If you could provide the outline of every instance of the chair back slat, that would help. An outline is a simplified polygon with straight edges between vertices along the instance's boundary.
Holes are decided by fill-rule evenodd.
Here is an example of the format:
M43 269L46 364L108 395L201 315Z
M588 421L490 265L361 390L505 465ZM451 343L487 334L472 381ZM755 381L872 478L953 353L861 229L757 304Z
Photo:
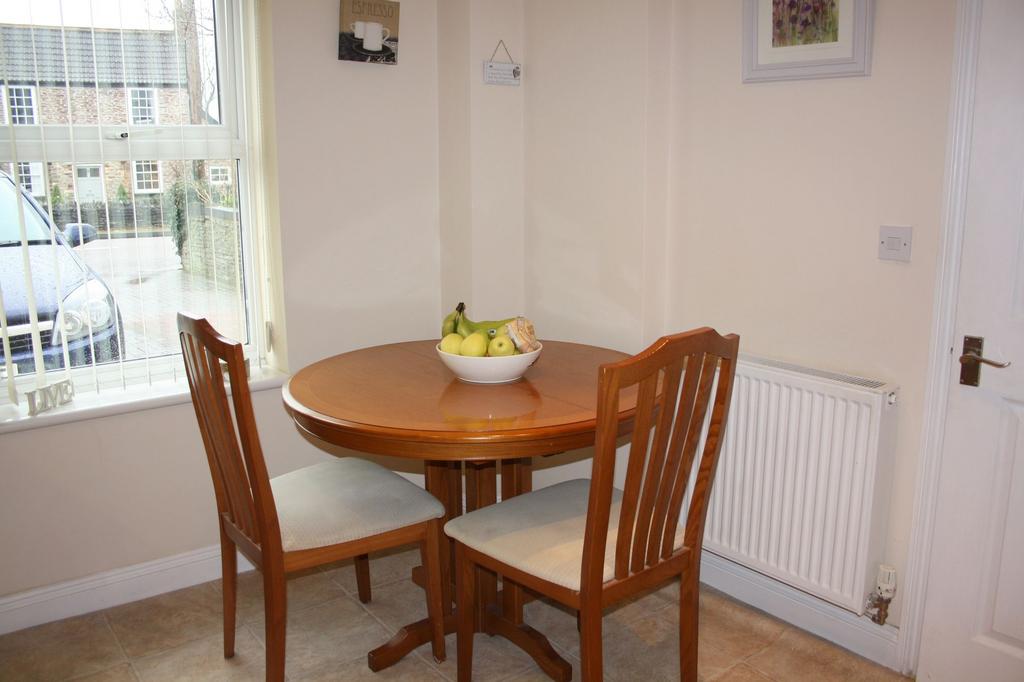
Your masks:
M680 380L685 360L679 359L660 372L662 382L652 451L648 461L643 490L638 509L636 527L633 539L630 570L634 572L641 571L646 564L650 528L655 524L654 515L656 508L657 495L662 483L668 446L672 432L672 426L676 404L678 400Z
M183 335L182 340L186 361L186 373L190 380L198 420L212 470L217 470L213 476L215 491L220 490L219 500L229 517L245 534L258 542L252 499L248 489L248 478L244 471L230 415L225 413L227 402L219 360L198 344L194 336Z
M255 423L241 345L218 334L207 320L194 318L178 313L179 336L185 363L186 373L214 487L219 515L263 551L269 544L280 550L280 534L275 506ZM225 378L224 366L227 370L227 382Z
M718 388L713 406L704 448L692 490L684 539L684 546L701 548L711 490L725 432L727 416L730 408L732 391L735 380L736 357L723 358L719 371Z
M635 425L631 444L624 490L620 511L618 534L620 540L616 546L615 573L617 578L624 578L629 572L631 540L635 524L638 498L648 451L653 420L658 377L656 372L640 381L635 418Z
M663 533L661 549L661 557L666 558L672 554L684 496L691 476L695 454L701 438L713 387L715 383L718 358L707 353L701 366L701 371L694 409L686 429L686 436L680 466L676 472L668 504L666 521Z
M614 477L620 396L624 390L637 385L637 401L629 447L625 484L621 497L614 555L614 577L619 581L647 569L677 553L677 529L686 488L693 475L694 460L699 462L682 544L699 560L700 544L690 545L690 539L701 539L706 508L727 414L739 339L734 335L723 337L709 328L663 337L633 358L602 366L599 373L597 432L583 560L583 590L597 589L602 579ZM703 441L700 458L695 454Z
M672 431L671 440L662 473L661 481L658 486L654 512L648 538L646 565L651 566L660 559L660 553L662 534L666 520L669 500L681 457L687 431L683 428L677 428ZM685 365L687 369L677 404L677 408L674 418L675 424L688 424L693 412L700 373L696 368L702 367L704 357L700 353L686 356Z

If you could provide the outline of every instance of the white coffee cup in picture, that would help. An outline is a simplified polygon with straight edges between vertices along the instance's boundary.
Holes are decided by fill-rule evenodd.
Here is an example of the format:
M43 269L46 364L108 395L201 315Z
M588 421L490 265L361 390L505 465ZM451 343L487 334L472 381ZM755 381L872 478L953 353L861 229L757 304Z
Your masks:
M366 22L362 21L355 21L350 27L352 30L355 38L359 39L363 39L365 35L365 30Z
M391 36L388 29L378 22L365 22L363 41L363 46L366 50L377 52L382 50L384 40Z

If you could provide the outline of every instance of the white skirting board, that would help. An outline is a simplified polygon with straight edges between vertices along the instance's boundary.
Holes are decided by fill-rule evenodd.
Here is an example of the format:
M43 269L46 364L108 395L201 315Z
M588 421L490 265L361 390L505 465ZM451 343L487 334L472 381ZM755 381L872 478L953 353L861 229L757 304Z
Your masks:
M103 609L221 578L220 546L216 545L159 559L30 590L17 594L0 597L0 634ZM238 555L238 568L242 572L254 569L245 557Z
M867 617L858 616L837 606L717 555L705 549L702 553L701 570L701 582L793 625L816 635L888 668L898 669L897 643L899 629L891 625L879 626Z
M31 590L0 598L0 634L107 608L220 578L220 546L213 546L173 556ZM701 580L710 586L805 630L813 633L891 669L897 667L896 646L898 630L890 625L878 626L865 617L858 616L709 552L703 551ZM251 563L239 555L239 570L252 570Z

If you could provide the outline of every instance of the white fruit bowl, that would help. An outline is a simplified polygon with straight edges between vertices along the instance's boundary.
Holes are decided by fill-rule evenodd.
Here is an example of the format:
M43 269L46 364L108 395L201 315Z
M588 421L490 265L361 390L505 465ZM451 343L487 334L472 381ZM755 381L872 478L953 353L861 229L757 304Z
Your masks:
M518 380L538 358L544 346L532 352L517 355L494 357L489 356L479 357L474 357L452 354L442 351L438 345L436 349L441 360L460 380L471 383L486 384L507 383Z

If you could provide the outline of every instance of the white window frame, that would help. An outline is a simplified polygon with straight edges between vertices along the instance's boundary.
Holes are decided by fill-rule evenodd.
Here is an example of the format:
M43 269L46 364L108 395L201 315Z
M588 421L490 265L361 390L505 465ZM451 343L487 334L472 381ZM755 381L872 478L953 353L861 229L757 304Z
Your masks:
M36 198L45 197L46 193L44 170L41 162L29 162L19 161L18 164L19 177L22 187L28 190L31 195Z
M35 86L29 85L7 85L2 88L2 96L0 100L3 104L4 113L0 123L6 125L9 110L14 125L19 126L34 126L39 124L38 100ZM16 116L13 108L14 106L10 100L12 90L25 91L28 93L28 117L32 118L30 122L18 121L17 118L22 117L26 117L24 113Z
M251 42L257 15L249 3L232 0L212 0L217 34L216 54L220 123L183 126L160 124L151 133L133 140L131 158L126 144L104 146L104 162L128 162L135 188L134 160L163 161L226 159L234 160L236 190L242 202L237 211L241 227L242 281L244 313L248 323L248 339L241 339L246 357L252 359L252 379L262 376L267 387L280 385L280 374L267 363L269 339L265 331L273 301L270 290L278 285L270 279L267 213L262 194L248 174L263 172L258 116L259 106L258 54ZM73 367L70 371L76 386L110 388L128 387L127 392L107 391L76 399L73 405L34 417L20 416L12 420L0 394L0 432L30 428L30 422L60 423L90 418L101 410L103 415L147 409L157 392L189 397L181 367L181 354L126 361L109 365ZM46 126L47 131L61 129L43 138L39 126L19 126L11 131L21 158L45 157L52 163L89 163L95 152L83 154L73 151L71 140L122 139L127 132L125 124L77 125ZM34 381L31 374L14 377L20 393L32 389ZM12 149L7 135L0 134L0 158L11 158ZM0 393L5 380L0 375Z
M163 191L162 168L161 160L145 159L132 160L131 166L134 191L137 194L156 194ZM155 164L156 178L156 187L140 187L140 164ZM142 171L143 173L150 174L151 170L147 169Z
M209 180L211 185L222 186L231 184L231 179L230 166L222 165L212 165L209 169ZM222 175L222 179L215 179L215 175Z
M46 193L44 172L43 167L41 162L35 162L17 161L18 178L22 187L28 190L31 195L36 198L44 197ZM9 162L0 164L0 169L7 173L13 179L15 175L14 163Z
M159 124L159 94L157 88L145 87L132 87L127 89L127 93L130 124L134 126L154 126ZM147 117L143 120L139 120L137 107L135 93L147 93L150 104L151 116Z

